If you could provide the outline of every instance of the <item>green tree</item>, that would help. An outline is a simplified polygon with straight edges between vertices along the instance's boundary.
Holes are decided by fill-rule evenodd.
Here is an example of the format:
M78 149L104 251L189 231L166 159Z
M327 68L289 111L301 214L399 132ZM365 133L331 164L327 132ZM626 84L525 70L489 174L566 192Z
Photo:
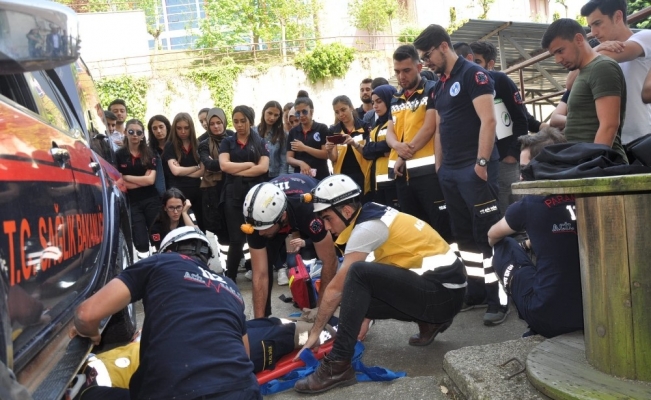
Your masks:
M556 3L561 5L564 7L565 11L565 18L569 17L568 16L568 9L567 0L555 0ZM560 18L560 16L559 14L559 18L555 19L554 20L554 21Z
M392 28L391 21L398 15L399 9L399 3L395 0L353 0L349 5L349 14L354 26L359 29L367 31L369 34L374 35Z
M457 21L456 7L450 7L449 10L450 23L446 30L448 34L451 34L464 24L464 23L468 21L466 20Z
M197 43L197 47L212 48L227 45L233 45L244 42L246 38L250 38L255 58L255 52L263 41L283 40L283 30L284 32L284 40L297 38L288 36L288 32L301 32L301 29L294 29L298 26L309 25L306 20L313 15L311 5L299 0L205 0L204 5L206 18L200 22L201 34ZM311 28L305 27L304 32L311 32Z
M628 15L629 15L642 9L651 6L651 0L628 0L627 11ZM637 23L631 25L632 28L647 29L651 27L651 22L647 17L647 19Z
M487 19L487 15L491 6L495 1L496 0L478 0L479 5L482 9L482 14L478 15L478 19L483 19L483 20Z

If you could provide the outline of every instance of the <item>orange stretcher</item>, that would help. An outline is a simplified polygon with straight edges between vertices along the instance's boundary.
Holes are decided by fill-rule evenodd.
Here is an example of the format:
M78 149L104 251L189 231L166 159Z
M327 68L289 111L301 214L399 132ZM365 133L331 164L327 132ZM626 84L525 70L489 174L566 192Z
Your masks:
M257 374L256 375L259 385L262 385L274 379L282 377L297 368L304 367L305 363L301 360L293 361L293 359L301 349L298 349L282 357L278 360L274 369L262 371ZM330 340L319 347L317 351L313 352L314 357L318 360L322 359L326 355L331 351L334 340Z

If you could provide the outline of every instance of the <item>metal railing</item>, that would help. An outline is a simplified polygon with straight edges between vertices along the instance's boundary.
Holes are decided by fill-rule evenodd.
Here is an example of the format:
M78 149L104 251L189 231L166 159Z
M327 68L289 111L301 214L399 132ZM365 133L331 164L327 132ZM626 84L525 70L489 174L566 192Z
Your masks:
M547 50L545 52L503 70L504 73L509 74L513 73L517 71L519 73L521 94L523 99L525 98L525 92L523 72L524 68L528 67L545 60L552 56ZM633 24L645 20L651 16L651 6L650 6L627 16L627 24ZM566 91L564 90L534 98L525 101L525 104L532 104L543 100L547 100L556 97L561 96Z
M324 37L317 39L309 38L285 41L283 50L283 42L279 41L259 43L255 46L251 43L244 43L207 49L176 50L168 51L152 51L146 54L118 58L98 60L85 60L96 79L128 74L146 76L164 75L168 73L176 73L180 70L185 69L208 67L217 63L234 62L244 65L257 65L275 62L284 63L292 62L295 57L303 51L313 49L317 43L327 44L337 42L343 43L354 48L360 52L388 52L392 53L399 44L397 35L364 35L360 36L342 36Z

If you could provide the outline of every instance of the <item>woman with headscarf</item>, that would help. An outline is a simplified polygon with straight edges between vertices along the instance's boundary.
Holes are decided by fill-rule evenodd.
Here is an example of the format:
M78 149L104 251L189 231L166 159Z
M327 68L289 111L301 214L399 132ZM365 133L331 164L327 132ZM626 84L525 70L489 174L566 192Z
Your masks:
M224 211L229 238L229 247L226 264L226 274L231 280L236 281L239 262L243 255L243 248L246 241L246 235L241 229L241 225L245 223L243 212L243 205L244 199L250 188L266 180L269 164L269 154L265 147L262 139L252 128L255 116L253 109L247 106L240 105L233 109L232 118L236 135L224 138L220 146L219 159L221 170L225 173L223 193L224 205Z
M234 132L226 129L228 122L224 111L220 108L213 108L208 110L206 118L208 137L199 143L199 155L201 162L204 166L205 170L200 187L202 193L203 221L205 229L216 234L220 243L228 244L228 236L223 218L223 213L219 212L219 204L224 181L222 171L219 162L219 150L222 142L226 137L235 135Z
M386 142L386 134L387 124L391 116L391 111L390 107L392 98L397 92L393 86L389 85L382 85L375 88L372 93L372 98L373 108L376 114L377 118L369 136L369 140L365 145L363 149L363 156L368 160L373 161L370 175L372 178L371 187L374 192L373 201L380 204L394 207L396 204L397 195L395 183L388 175L388 167L390 148Z

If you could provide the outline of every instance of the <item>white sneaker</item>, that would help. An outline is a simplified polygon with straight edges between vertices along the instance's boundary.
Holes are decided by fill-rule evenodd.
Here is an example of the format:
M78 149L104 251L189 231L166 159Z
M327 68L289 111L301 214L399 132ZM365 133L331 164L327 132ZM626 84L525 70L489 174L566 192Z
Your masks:
M287 275L287 268L280 268L277 272L278 276L277 277L277 282L279 286L289 285L289 281Z
M253 276L252 274L252 270L248 270L244 275L248 280L252 281Z

